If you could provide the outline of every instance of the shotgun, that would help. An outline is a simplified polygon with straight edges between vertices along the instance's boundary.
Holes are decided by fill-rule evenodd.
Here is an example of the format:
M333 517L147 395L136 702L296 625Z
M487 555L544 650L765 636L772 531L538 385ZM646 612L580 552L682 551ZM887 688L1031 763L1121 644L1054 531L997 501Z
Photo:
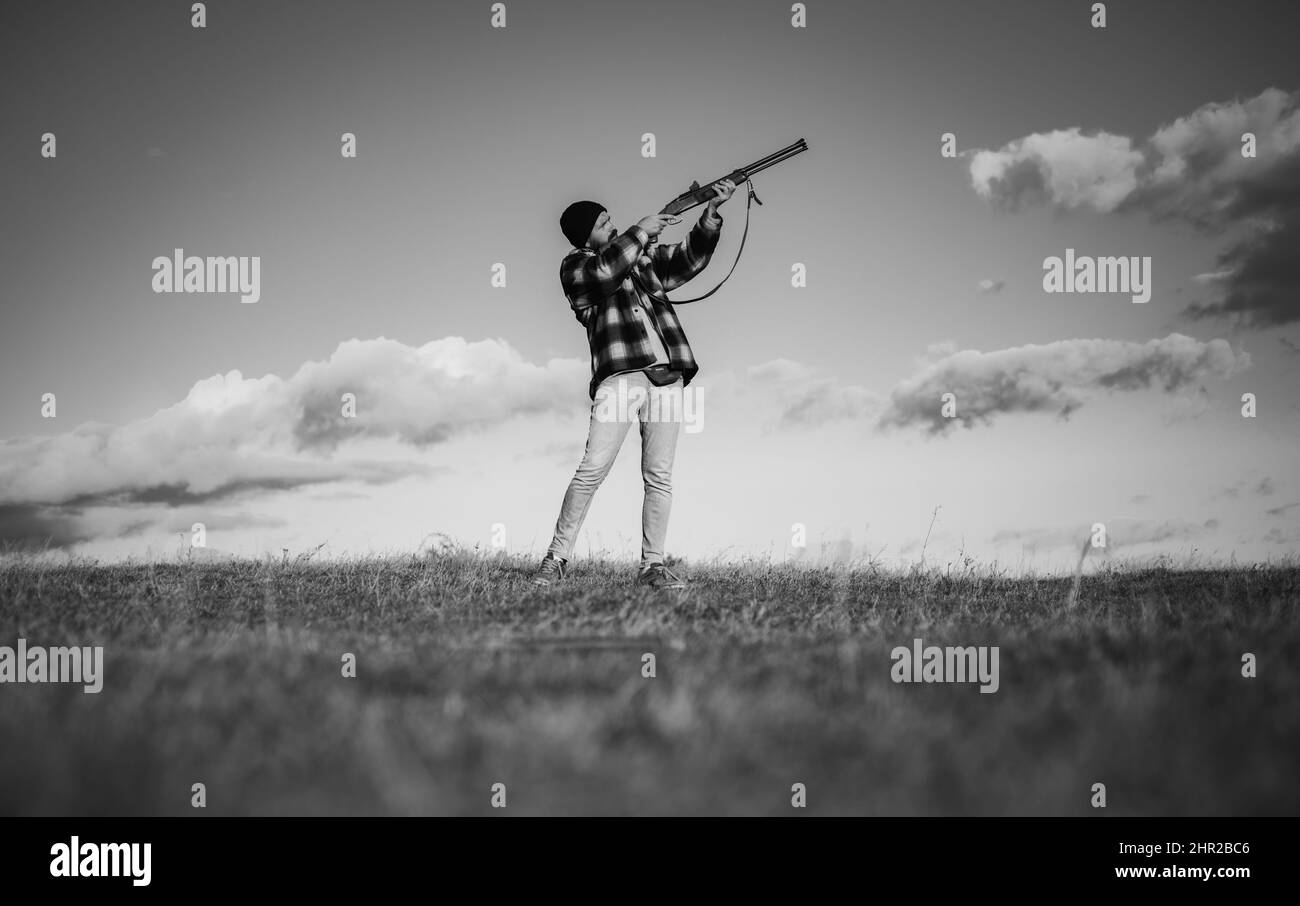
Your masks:
M694 299L672 300L654 293L636 274L632 274L633 282L648 296L666 304L684 304L704 299L716 292L734 271L743 248L748 229L750 201L763 205L754 190L751 178L754 174L808 150L805 139L801 138L795 142L776 152L717 179L702 187L694 180L689 189L675 198L662 208L660 214L678 215L706 203L715 196L713 185L729 178L738 188L743 184L748 183L748 189L745 226L735 261L725 278L707 293ZM659 237L651 237L649 246L653 246Z
M790 158L808 149L805 139L801 138L781 150L710 182L702 188L699 182L692 182L690 188L667 204L659 213L664 214L677 215L707 202L714 197L712 184L728 179L732 180L737 187L748 181L752 175ZM750 192L757 203L763 204L753 192L751 183Z

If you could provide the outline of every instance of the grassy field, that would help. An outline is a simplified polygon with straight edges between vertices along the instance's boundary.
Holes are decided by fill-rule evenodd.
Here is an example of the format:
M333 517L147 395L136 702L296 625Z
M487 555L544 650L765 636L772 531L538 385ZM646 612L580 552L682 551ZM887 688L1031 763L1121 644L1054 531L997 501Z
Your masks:
M686 594L635 589L628 564L580 560L572 579L549 591L528 585L533 560L461 551L431 557L209 564L43 566L22 560L0 568L0 645L104 645L104 689L97 696L70 685L0 685L0 814L191 814L191 785L206 784L208 814L501 814L489 806L493 783L507 786L507 814L792 814L791 785L805 783L809 814L1251 815L1300 813L1300 609L1300 567L1291 565L1193 570L1112 568L1084 577L1071 608L1069 578L1015 578L973 565L891 573L869 566L818 569L761 562L677 565L692 584ZM892 683L890 650L917 637L932 645L1000 645L1000 690L982 695L974 685ZM1108 786L1105 812L1089 807L1093 782ZM1242 652L1258 657L1258 677L1241 677ZM357 677L342 677L342 654L356 654ZM657 677L641 676L646 651L657 657Z

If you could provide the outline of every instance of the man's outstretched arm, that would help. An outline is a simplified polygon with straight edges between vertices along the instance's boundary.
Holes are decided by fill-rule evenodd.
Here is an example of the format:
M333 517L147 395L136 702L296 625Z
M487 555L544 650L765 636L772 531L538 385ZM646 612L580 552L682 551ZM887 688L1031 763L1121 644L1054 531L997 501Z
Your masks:
M737 187L731 179L724 179L711 186L714 194L707 204L705 211L685 241L666 247L658 247L654 250L652 261L654 272L667 291L684 284L703 270L717 246L722 220L716 209L731 197Z
M723 219L713 206L708 206L695 225L686 240L670 245L657 245L653 251L652 263L654 271L667 292L684 284L697 275L706 267L718 243Z
M596 254L565 259L560 274L563 289L575 312L596 304L614 293L620 286L640 256L649 240L649 233L638 225L633 225Z

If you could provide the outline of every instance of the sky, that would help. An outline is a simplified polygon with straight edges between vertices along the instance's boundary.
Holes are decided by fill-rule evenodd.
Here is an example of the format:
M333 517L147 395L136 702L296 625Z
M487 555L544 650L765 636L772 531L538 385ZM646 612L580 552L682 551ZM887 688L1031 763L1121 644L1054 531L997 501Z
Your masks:
M1187 557L1255 563L1292 555L1300 544L1300 402L1300 102L1293 3L1112 2L1099 29L1087 2L814 2L794 28L790 3L581 2L507 2L505 27L493 27L491 3L209 3L205 27L193 27L189 4L6 3L0 9L0 320L0 546L111 559L174 556L202 522L209 550L240 554L413 552L441 540L541 555L586 438L590 368L586 337L559 287L560 213L573 199L599 200L623 229L685 191L804 137L810 150L756 176L746 247L731 280L709 299L677 309L698 361L699 422L678 443L668 554L699 562L747 557L997 563L1013 570L1071 569L1099 523L1107 539L1088 559ZM639 441L633 432L589 512L576 555L634 556L640 543ZM154 292L153 260L183 254L259 258L260 295ZM1045 293L1044 260L1078 255L1150 258L1150 301L1119 293ZM745 194L721 205L722 237L707 270L672 296L699 296L732 266L746 221ZM683 241L700 208L660 238ZM340 415L342 394L355 394L357 419ZM340 153L343 133L356 135L356 157ZM1257 136L1254 157L1241 155L1243 132ZM943 393L955 397L956 418L940 414Z

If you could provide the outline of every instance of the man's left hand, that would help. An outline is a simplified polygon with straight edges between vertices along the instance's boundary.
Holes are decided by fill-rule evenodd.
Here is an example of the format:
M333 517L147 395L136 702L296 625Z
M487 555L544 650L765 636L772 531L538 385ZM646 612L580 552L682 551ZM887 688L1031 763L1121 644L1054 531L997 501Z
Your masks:
M717 207L726 202L732 195L736 188L736 184L728 178L711 185L716 194L708 203L710 209L716 211Z

